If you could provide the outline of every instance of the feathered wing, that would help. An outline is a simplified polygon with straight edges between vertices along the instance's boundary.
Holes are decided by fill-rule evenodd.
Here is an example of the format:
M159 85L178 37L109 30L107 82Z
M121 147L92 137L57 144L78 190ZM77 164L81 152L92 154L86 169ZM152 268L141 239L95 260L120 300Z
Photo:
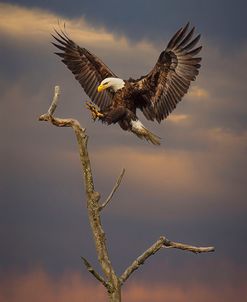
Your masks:
M189 32L189 22L186 26L181 28L172 38L168 44L167 48L161 53L156 64L149 74L137 80L132 80L132 82L140 91L141 96L137 99L136 106L142 110L146 118L150 120L156 119L159 122L168 116L175 108L177 104L187 92L191 82L194 81L199 72L201 57L195 57L200 51L202 47L195 47L200 38L200 34L194 38L193 36L195 28L193 27Z
M58 43L51 43L63 52L59 52L54 53L62 58L62 62L71 70L75 77L79 82L88 96L90 97L93 102L99 106L102 111L112 102L112 96L110 92L106 90L100 93L97 90L98 85L100 84L102 80L108 77L117 77L99 58L84 48L80 47L74 42L63 32L59 33L55 29L56 35L52 35Z

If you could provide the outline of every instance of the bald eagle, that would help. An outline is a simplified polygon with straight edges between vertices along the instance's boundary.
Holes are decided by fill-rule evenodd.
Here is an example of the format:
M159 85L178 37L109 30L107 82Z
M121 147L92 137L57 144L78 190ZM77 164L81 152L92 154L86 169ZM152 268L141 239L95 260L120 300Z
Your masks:
M84 48L80 47L73 41L62 30L53 35L56 41L53 45L63 52L54 53L62 58L62 62L69 68L92 101L87 103L87 108L91 110L93 120L97 118L108 125L118 123L120 127L124 130L130 131L135 134L140 138L144 138L148 141L156 145L160 145L160 138L146 129L137 116L136 112L139 108L148 120L160 122L168 116L175 108L177 104L187 92L191 82L194 81L199 72L201 58L196 56L201 50L202 46L196 47L201 35L194 36L195 27L190 29L189 23L181 27L171 39L166 48L160 54L156 64L148 74L137 79L124 80L120 78L115 74L95 55Z

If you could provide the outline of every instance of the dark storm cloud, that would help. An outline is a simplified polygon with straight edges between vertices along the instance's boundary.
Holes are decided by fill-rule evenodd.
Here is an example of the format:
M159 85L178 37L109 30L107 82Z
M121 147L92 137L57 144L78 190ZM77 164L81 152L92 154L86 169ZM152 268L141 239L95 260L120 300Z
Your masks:
M222 48L227 52L230 50L236 50L245 43L245 38L247 22L245 14L246 10L246 2L242 0L238 0L233 2L229 0L225 1L221 0L217 1L201 1L191 0L187 1L175 0L170 0L166 1L160 0L151 1L146 0L126 1L119 1L111 0L103 2L98 0L94 1L82 1L76 0L72 2L55 0L51 1L46 1L40 0L34 1L24 0L18 1L7 1L9 2L24 5L30 7L38 7L47 9L67 17L83 17L93 26L103 26L118 35L124 34L134 41L144 39L148 39L154 42L159 42L159 45L164 45L163 41L167 40L172 32L189 20L194 24L203 35L203 37L211 40L218 46Z
M208 42L204 52L203 69L191 92L167 121L160 125L155 125L142 119L145 124L163 137L163 145L156 149L116 127L106 127L92 121L82 104L87 98L68 70L52 53L55 49L50 45L48 36L58 16L39 11L24 10L18 19L8 11L9 24L1 24L1 69L0 73L1 97L1 167L1 245L0 254L2 271L33 269L36 264L53 273L69 270L79 270L81 255L86 256L98 267L87 219L76 143L71 129L61 129L37 121L37 117L48 109L54 85L59 83L63 92L56 114L62 117L77 117L90 135L89 146L97 188L102 194L102 201L106 197L122 167L127 169L126 177L114 201L102 216L115 269L120 272L162 234L171 239L201 245L217 245L216 254L197 256L165 249L138 273L138 279L150 282L150 274L154 282L161 280L180 281L182 285L188 278L187 271L196 281L205 282L207 288L223 279L228 285L240 281L246 268L246 205L245 201L246 183L246 121L238 119L246 114L245 96L246 92L244 72L238 67L246 64L244 49L234 54L234 63L229 55ZM107 63L122 76L144 72L152 67L159 52L158 48L145 44L130 43L127 39L120 40L106 31L104 39L95 34L101 30L95 26L95 30L80 40L80 36L91 28L84 22L83 31L71 29L71 33L80 44L83 40L87 47L100 54ZM146 293L142 287L139 292ZM31 23L33 28L27 30Z

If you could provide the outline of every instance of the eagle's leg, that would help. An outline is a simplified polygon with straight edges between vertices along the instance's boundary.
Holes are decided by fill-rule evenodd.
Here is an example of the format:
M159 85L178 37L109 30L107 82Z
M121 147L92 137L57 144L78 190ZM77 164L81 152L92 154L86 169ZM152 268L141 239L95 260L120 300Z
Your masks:
M86 102L86 108L90 110L91 112L92 118L94 122L97 118L102 118L104 115L95 104L91 102Z

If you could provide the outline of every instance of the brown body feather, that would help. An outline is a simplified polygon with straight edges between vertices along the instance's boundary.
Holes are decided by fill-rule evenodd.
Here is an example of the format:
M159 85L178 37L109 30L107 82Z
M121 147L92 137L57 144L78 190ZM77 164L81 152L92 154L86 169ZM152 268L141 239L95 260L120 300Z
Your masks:
M127 82L126 81L124 88L123 88L119 90L115 93L113 98L111 104L103 110L104 116L104 117L100 119L108 124L117 123L118 123L123 130L131 130L131 121L136 120L137 120L136 111L136 105L134 101L133 103L134 95L134 89L133 85L132 85Z

